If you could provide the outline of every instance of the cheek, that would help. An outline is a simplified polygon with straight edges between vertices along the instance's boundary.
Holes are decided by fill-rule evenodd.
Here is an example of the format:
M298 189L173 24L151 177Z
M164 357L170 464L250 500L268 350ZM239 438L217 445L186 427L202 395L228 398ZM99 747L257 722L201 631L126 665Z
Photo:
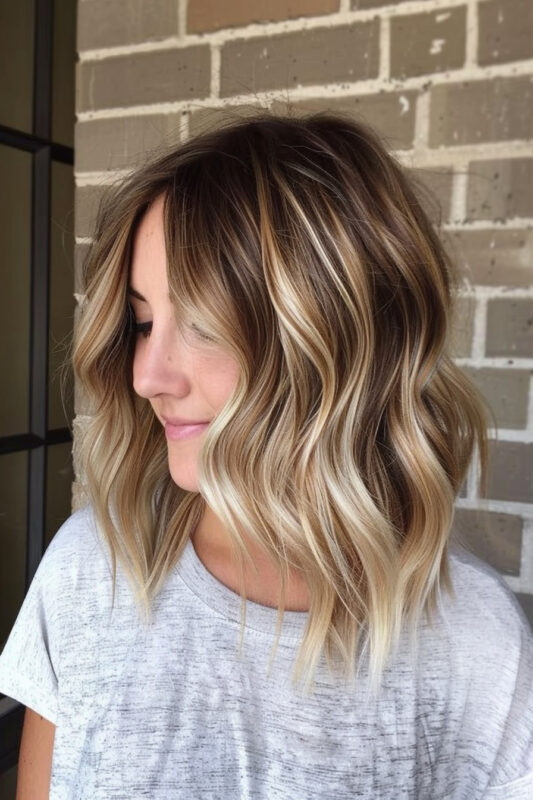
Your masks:
M233 392L237 384L239 376L239 367L235 362L231 361L230 362L219 364L211 382L213 391L213 396L218 407L222 406L229 398Z
M135 348L132 359L132 371L131 375L133 388L136 394L141 395L142 393L142 383L141 379L142 373L142 368L141 357L138 348Z

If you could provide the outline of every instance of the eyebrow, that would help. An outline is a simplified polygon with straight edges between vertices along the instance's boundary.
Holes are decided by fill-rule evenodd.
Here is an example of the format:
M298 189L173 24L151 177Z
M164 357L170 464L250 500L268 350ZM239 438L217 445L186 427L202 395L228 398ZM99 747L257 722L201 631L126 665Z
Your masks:
M130 285L128 288L128 293L140 300L144 302L146 302L146 301L145 297L132 287Z
M131 294L139 300L142 300L144 304L145 302L146 304L146 297L143 297L141 293L136 290L138 289L134 289L133 286L128 286L128 294Z
M145 297L139 292L137 290L130 286L128 286L128 294L129 294L140 300L144 302L147 302ZM169 299L173 300L169 291L168 295Z

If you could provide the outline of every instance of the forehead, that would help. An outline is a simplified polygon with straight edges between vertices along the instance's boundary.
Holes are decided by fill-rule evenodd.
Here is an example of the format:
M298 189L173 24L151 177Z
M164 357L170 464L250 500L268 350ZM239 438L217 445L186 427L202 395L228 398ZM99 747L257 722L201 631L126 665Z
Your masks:
M166 254L163 221L163 198L157 198L145 213L138 224L133 237L130 270L130 280L135 285L138 281L143 282L164 279L166 283Z

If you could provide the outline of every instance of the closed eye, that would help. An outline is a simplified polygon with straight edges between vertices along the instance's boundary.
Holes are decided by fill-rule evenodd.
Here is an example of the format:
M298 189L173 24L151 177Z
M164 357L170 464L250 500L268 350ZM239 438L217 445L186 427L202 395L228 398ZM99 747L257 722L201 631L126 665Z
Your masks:
M133 331L135 335L141 334L144 338L148 338L152 330L152 324L154 324L151 321L147 322L140 323L134 322L133 325ZM199 330L194 324L192 327L196 335L202 340L206 342L213 342L214 340L208 335Z
M134 323L133 330L135 334L140 334L147 339L152 329L152 322L145 322L143 323Z
M198 338L206 342L212 342L214 341L212 337L200 330L197 326L193 324L192 328Z

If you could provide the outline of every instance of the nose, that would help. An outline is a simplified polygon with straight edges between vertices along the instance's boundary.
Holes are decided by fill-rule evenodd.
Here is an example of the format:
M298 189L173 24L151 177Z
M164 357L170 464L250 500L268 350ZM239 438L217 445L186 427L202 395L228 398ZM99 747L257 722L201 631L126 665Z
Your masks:
M184 397L189 393L191 386L191 375L190 362L175 329L170 326L158 329L154 324L149 337L145 338L138 334L136 339L133 360L133 389L139 396L149 399L162 394L171 394L178 397Z

